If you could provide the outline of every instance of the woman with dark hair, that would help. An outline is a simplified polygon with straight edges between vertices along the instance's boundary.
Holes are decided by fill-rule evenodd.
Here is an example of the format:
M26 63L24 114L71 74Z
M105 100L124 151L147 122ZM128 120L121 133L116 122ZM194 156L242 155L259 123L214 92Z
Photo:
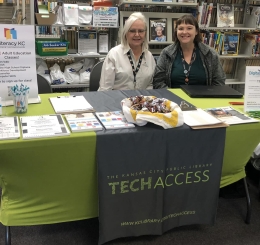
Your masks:
M201 41L200 31L197 20L191 15L188 14L183 16L176 21L176 26L174 29L174 43L171 45L163 49L157 62L157 65L155 69L153 80L153 87L157 89L166 87L177 88L181 85L224 85L226 77L219 59L217 52Z

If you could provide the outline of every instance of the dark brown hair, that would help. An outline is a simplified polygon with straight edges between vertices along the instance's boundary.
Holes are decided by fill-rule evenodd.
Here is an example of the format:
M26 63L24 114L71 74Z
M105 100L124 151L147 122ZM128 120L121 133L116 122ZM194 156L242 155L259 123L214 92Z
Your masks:
M176 22L176 26L174 28L173 41L175 42L179 42L178 38L177 37L177 33L178 25L183 24L189 24L195 26L197 33L197 34L194 39L194 43L198 43L202 41L201 39L200 30L198 23L196 19L193 15L189 14L185 15L184 15L177 20Z

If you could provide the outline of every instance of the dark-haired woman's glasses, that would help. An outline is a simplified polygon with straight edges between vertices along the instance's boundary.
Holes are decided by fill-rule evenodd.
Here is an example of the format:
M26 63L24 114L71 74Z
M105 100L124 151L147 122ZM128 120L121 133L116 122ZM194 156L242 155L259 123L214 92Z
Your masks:
M133 34L138 33L139 34L143 34L146 30L141 29L137 30L135 29L130 29L129 32Z

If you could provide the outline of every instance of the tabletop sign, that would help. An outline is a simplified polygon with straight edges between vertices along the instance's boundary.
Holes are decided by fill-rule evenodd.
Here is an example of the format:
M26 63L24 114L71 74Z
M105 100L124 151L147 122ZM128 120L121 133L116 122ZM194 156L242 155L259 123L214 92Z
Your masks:
M118 8L116 7L104 7L94 6L93 15L93 26L96 27L100 27L117 28L118 26Z
M252 111L260 111L260 71L259 66L246 66L246 74L245 85L244 104L244 110L245 112Z
M30 88L29 95L29 103L37 103L38 97L38 91L36 71L35 47L34 26L30 25L20 25L4 24L0 24L0 97L9 104L10 100L12 105L12 97L10 89L13 86L18 85L20 88L20 84L26 85Z

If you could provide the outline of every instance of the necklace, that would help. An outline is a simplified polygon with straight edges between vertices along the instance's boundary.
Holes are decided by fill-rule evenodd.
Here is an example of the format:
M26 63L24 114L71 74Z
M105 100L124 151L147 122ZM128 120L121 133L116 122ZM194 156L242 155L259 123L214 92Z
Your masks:
M142 53L140 57L136 68L135 69L134 64L129 50L127 53L127 55L129 60L132 67L133 74L134 78L134 87L136 83L136 75L140 68L142 62L143 54L145 53Z
M186 68L186 64L184 63L186 63L183 55L182 49L180 49L181 57L184 71L185 79L185 84L188 85L189 83L189 76L191 67L196 58L196 54L195 50L196 50L194 46L193 52L192 54L190 63L188 64L188 68Z

